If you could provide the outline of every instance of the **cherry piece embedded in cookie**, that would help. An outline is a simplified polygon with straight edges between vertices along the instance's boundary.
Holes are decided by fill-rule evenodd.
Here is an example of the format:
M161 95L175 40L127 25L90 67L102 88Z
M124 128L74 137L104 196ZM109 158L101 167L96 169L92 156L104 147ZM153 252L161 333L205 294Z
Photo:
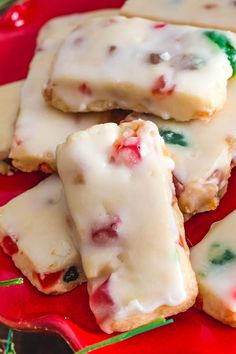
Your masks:
M176 176L173 173L173 181L175 188L176 196L178 199L184 190L184 187L182 183L178 180Z
M179 237L178 244L183 248L185 248L185 243L182 235L179 235Z
M168 25L165 23L157 23L152 27L155 29L160 29L165 27Z
M111 161L116 163L119 164L123 164L127 166L127 167L131 167L141 161L141 139L138 137L132 136L134 137L130 137L122 139L119 143L114 146L111 157Z
M41 163L38 168L40 171L46 174L50 174L54 172L54 171L51 166L50 166L46 163Z
M11 256L17 253L18 251L18 247L16 242L9 236L5 236L2 241L1 244L2 247L4 252L10 256Z
M89 96L92 94L92 91L86 83L82 83L79 87L79 91L83 94Z
M153 95L160 95L167 96L171 95L174 91L176 86L175 84L169 85L169 87L168 87L166 79L163 74L155 80L151 90Z
M37 277L40 283L43 288L49 288L53 286L60 278L61 277L62 271L60 271L56 272L42 275L37 273L36 274Z
M117 238L119 236L117 231L120 223L121 221L119 217L117 216L112 216L114 217L109 217L109 219L107 222L102 225L94 227L92 231L92 238L94 242L99 243L105 243L109 240L113 240Z
M98 321L98 322L102 322L106 320L111 314L113 310L114 306L114 303L112 298L109 292L109 281L110 277L105 281L91 294L90 299L90 305L92 310L96 313L96 317Z

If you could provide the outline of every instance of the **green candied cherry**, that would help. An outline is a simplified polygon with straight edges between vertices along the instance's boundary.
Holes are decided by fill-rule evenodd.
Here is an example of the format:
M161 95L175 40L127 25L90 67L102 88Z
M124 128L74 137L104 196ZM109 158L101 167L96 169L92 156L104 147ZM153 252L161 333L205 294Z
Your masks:
M209 251L209 263L216 266L221 266L229 263L236 260L236 254L231 250L227 248L224 248L221 244L217 243L214 243L210 246Z
M233 71L232 77L236 74L236 49L235 47L229 38L222 32L211 30L207 31L204 31L204 35L221 49L223 50L227 57L229 61Z
M160 134L164 140L166 144L178 145L183 146L185 147L189 145L186 138L182 133L176 132L173 131L168 129L164 129L160 128L159 130Z

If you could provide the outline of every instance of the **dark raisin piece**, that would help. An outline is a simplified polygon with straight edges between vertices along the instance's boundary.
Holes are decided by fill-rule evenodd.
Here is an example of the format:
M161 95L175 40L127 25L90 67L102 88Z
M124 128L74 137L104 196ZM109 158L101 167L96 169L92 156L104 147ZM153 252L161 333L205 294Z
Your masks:
M109 51L109 54L112 54L115 50L116 52L117 46L113 45L112 45L109 47L108 53Z
M214 3L208 3L210 4L205 4L204 7L205 9L210 10L218 7L218 5Z
M156 65L154 64L159 64L161 61L160 55L157 53L151 53L149 56L149 61L150 63Z
M71 266L73 267L70 267L64 275L63 277L63 281L66 283L67 283L77 280L79 276L79 273L76 267L75 266Z

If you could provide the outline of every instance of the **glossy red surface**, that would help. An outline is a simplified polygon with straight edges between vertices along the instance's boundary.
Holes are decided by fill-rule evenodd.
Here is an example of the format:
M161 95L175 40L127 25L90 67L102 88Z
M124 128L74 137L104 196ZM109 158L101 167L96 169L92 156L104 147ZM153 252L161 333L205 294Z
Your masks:
M75 350L80 348L108 337L99 330L89 309L87 292L85 285L78 288L67 294L60 296L47 296L40 293L25 280L24 285L6 288L0 288L0 322L15 328L26 330L49 330L60 334ZM118 7L122 4L123 0L98 0L94 1L82 0L33 0L26 5L14 7L0 22L0 84L24 78L27 72L28 65L33 53L36 35L40 26L48 19L55 16L72 13L78 11L85 11L108 7ZM152 331L111 347L98 350L98 353L122 353L149 354L159 352L165 354L192 354L219 353L236 354L236 331L221 324L195 309L191 309L185 313L174 317L174 324ZM236 207L236 171L234 171L230 181L229 188L219 207L216 211L196 216L186 224L187 238L190 245L196 244L206 233L212 222L221 219ZM12 198L38 183L45 175L38 173L28 174L18 173L14 176L8 177L0 176L0 205L4 204ZM14 267L10 257L0 251L0 280L21 276L20 272ZM17 27L13 22L19 20ZM11 15L18 11L18 15Z

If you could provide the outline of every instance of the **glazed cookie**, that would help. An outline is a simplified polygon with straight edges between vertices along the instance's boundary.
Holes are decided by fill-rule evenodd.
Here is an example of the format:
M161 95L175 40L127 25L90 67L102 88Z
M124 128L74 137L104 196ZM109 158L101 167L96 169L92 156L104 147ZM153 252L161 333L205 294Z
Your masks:
M119 16L115 16L108 18L94 18L80 24L66 39L60 48L49 76L49 81L44 93L46 101L65 112L105 111L114 108L119 108L158 115L165 119L172 118L182 121L194 119L206 119L222 108L226 100L227 80L232 76L234 67L235 35L229 32L217 32L216 35L224 37L230 44L232 48L232 56L222 48L215 43L212 32L192 27L169 25L139 18L127 18Z
M165 22L188 25L188 24L201 27L205 27L236 31L236 25L235 21L236 13L236 2L232 0L215 0L211 1L207 0L149 0L142 1L138 0L127 0L121 9L121 14L127 16L134 16L145 17Z
M46 294L58 294L66 292L72 289L85 280L84 274L82 270L80 256L73 243L71 238L74 232L73 226L65 202L62 185L59 178L53 175L36 186L17 197L4 206L0 208L0 244L5 253L11 256L15 264L37 289Z
M0 160L6 159L8 157L13 137L14 126L19 108L20 94L20 89L23 81L15 82L1 86L0 87Z
M113 112L82 114L65 114L47 105L43 99L41 92L43 87L46 82L55 53L63 38L71 32L73 28L86 19L97 15L104 16L112 15L116 10L104 10L78 15L73 15L65 16L51 20L42 28L37 41L37 47L35 55L31 63L28 75L22 90L20 106L21 105L19 117L18 117L12 146L10 156L13 160L13 165L22 171L29 172L39 169L46 173L50 173L56 170L55 155L56 146L64 142L68 135L79 130L87 128L95 124L107 122L113 115Z
M235 236L234 232L236 225L236 212L234 211L222 220L214 224L204 239L191 249L191 261L196 274L199 286L199 295L197 301L197 306L210 315L220 321L231 326L236 327L236 249Z
M64 144L57 148L57 158L58 170L63 182L70 212L76 226L83 266L88 280L88 288L90 299L90 306L100 327L106 332L125 331L164 316L169 316L186 310L193 305L197 292L196 280L189 261L189 253L185 240L182 214L180 212L176 201L172 179L173 162L169 156L163 140L159 135L157 127L151 122L139 120L128 123L123 123L119 126L113 123L98 125L86 130L71 135Z

